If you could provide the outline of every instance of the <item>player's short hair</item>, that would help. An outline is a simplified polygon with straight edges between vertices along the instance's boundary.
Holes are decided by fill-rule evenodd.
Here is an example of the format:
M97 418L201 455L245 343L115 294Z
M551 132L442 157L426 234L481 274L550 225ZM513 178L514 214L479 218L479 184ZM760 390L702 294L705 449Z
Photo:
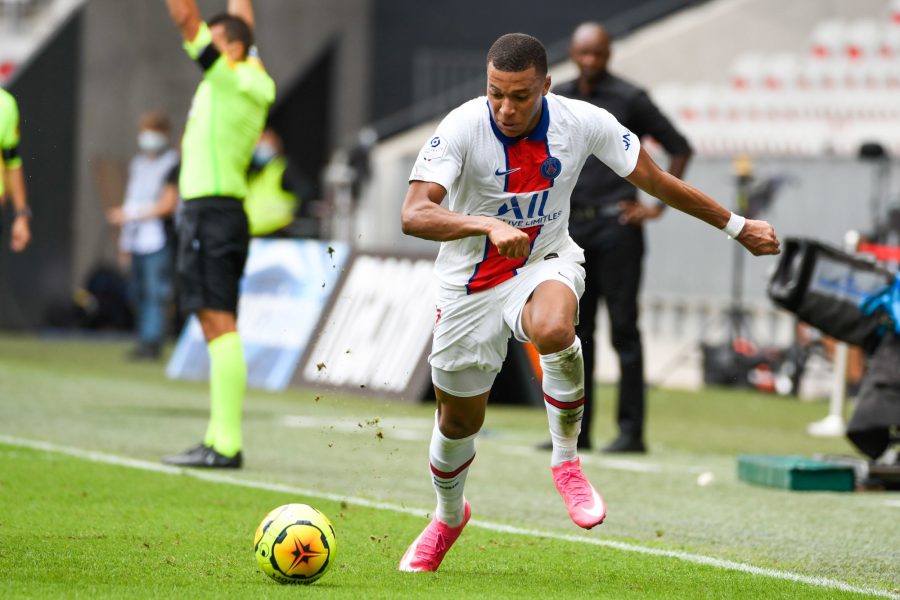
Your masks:
M209 27L220 25L224 26L225 37L230 42L238 41L244 44L246 54L254 44L254 37L252 28L240 17L227 13L223 13L210 18L207 23Z
M171 124L168 115L162 111L158 110L148 110L141 114L139 121L139 127L142 129L148 129L168 134L171 129Z
M524 71L533 66L539 76L546 76L548 69L546 50L541 42L536 38L530 35L522 33L510 33L502 36L496 40L489 50L487 56L487 63L493 65L495 69L506 72L517 72Z

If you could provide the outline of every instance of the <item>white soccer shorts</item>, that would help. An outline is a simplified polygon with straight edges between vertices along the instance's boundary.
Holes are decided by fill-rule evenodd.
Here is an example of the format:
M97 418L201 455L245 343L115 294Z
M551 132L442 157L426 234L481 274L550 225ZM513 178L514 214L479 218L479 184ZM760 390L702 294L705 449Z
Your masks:
M469 295L463 291L437 290L437 310L432 349L429 360L435 385L446 392L458 396L474 396L489 390L506 357L508 339L512 334L521 342L529 341L522 327L521 318L525 304L537 286L546 281L559 281L568 286L579 300L584 291L585 272L581 264L565 256L546 259L519 269L516 276L490 289Z

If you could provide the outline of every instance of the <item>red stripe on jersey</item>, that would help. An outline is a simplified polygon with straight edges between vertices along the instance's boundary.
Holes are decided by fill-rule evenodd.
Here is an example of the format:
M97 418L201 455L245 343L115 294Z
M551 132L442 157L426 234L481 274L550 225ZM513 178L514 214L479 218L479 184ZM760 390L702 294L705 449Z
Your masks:
M483 260L475 266L475 270L466 287L469 294L492 288L515 276L515 271L526 263L527 258L511 259L500 255L498 248L486 238L486 247ZM529 236L531 247L540 232L542 225L519 229Z
M449 472L440 471L432 464L429 465L431 470L434 475L440 478L445 479L451 479L457 476L464 470L469 467L474 460L475 456L474 453L471 458L458 468L456 470Z
M507 175L506 187L505 191L516 193L541 191L552 186L554 180L544 177L541 173L541 168L545 160L550 157L546 141L536 141L524 139L505 146L507 162L507 169L514 171Z
M549 403L557 408L564 409L569 409L576 408L583 405L585 401L583 397L577 400L569 402L565 402L557 400L553 398L545 393L544 398L545 402Z

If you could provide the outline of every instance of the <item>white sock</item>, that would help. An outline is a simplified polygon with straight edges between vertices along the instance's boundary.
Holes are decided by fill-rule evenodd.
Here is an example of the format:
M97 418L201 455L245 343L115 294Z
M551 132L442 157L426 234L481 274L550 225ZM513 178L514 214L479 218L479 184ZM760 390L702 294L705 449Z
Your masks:
M551 463L554 467L577 458L577 442L581 427L584 399L584 365L580 339L576 337L574 343L569 347L559 352L540 356L540 363L543 373L542 385L553 447Z
M436 519L452 527L457 527L462 523L464 516L464 487L469 467L475 457L475 440L477 433L462 439L449 439L442 434L435 422L430 447L430 468L433 486L437 497Z

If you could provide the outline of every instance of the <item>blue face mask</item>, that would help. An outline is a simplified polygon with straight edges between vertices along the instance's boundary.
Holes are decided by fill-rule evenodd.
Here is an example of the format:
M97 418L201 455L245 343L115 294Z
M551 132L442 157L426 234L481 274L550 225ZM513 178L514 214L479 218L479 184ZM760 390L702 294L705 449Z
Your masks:
M251 162L254 167L261 168L268 164L273 159L277 156L277 151L275 147L267 143L259 143L254 149Z

